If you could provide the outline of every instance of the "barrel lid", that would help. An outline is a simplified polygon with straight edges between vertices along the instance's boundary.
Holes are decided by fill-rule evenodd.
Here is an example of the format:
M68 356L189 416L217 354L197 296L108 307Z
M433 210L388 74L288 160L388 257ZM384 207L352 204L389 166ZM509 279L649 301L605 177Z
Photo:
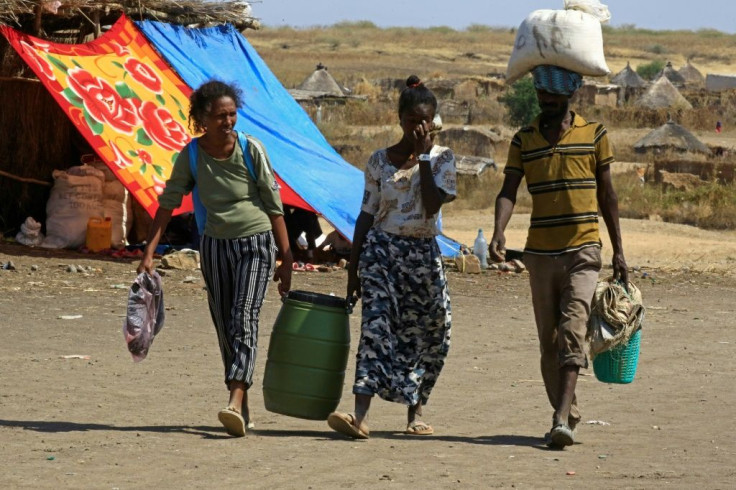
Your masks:
M346 302L345 298L318 293L297 290L293 290L288 293L288 299L310 303L323 306L345 309L346 307Z

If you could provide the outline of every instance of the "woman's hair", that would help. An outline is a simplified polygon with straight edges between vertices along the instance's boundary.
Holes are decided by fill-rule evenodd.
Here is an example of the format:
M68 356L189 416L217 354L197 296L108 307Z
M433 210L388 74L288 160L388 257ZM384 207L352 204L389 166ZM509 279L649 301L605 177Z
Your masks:
M411 75L406 81L406 87L402 91L399 98L398 111L400 117L406 111L411 109L420 104L428 104L432 106L436 112L437 108L437 100L432 91L427 88L416 75Z
M211 108L213 102L223 97L228 97L233 100L237 108L243 107L243 93L238 87L218 80L212 80L203 84L190 94L189 126L192 131L196 133L204 132L204 119L206 114Z

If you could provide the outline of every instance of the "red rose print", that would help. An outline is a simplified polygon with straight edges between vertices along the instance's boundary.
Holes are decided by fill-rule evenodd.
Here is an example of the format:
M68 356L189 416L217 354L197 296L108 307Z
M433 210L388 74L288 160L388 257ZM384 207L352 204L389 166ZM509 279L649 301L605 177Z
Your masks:
M124 65L124 67L136 81L153 93L157 94L162 93L162 82L157 73L148 66L135 58L128 58Z
M131 134L134 127L140 122L134 106L130 99L126 99L120 96L108 82L102 79L94 77L91 73L83 69L74 67L68 71L68 85L83 101L84 106L91 117L103 124L109 125L117 131Z
M37 53L35 47L29 44L24 41L20 41L23 50L28 56L28 60L29 64L35 73L40 77L45 77L51 80L55 79L51 64L43 57Z
M138 106L139 116L142 121L144 129L150 138L158 145L167 150L179 151L185 145L189 142L190 138L185 129L179 122L175 120L168 110L158 106L150 101L144 101Z
M144 164L150 164L154 161L150 153L145 150L141 149L139 149L137 153L139 157Z

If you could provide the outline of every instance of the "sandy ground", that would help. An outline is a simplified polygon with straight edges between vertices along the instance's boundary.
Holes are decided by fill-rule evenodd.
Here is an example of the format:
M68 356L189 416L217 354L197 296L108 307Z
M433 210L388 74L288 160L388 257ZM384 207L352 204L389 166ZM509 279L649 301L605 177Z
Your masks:
M169 271L165 277L167 320L147 359L135 365L125 348L121 329L128 286L134 277L135 262L64 252L35 251L16 245L0 245L0 263L13 260L17 271L0 271L0 364L0 488L385 488L734 488L736 450L733 378L736 367L736 323L733 318L735 240L734 233L712 233L687 227L624 220L623 226L629 265L642 268L635 276L648 307L638 374L631 385L609 385L597 381L589 370L583 373L578 390L583 416L577 444L563 452L546 450L541 444L551 416L538 370L538 351L526 275L490 273L473 276L449 272L454 315L452 351L424 415L437 431L433 437L404 436L405 407L376 400L369 418L373 436L367 441L349 441L330 431L325 422L301 420L265 411L260 387L270 334L280 304L274 288L270 288L262 316L257 376L251 393L256 429L240 440L226 436L215 415L226 402L219 355L198 271ZM343 294L346 273L338 271L330 273L295 273L294 289ZM467 212L446 217L447 233L470 242L481 225L490 236L490 216ZM358 334L359 314L351 315L352 347L340 409L352 409L353 352ZM524 216L512 221L508 246L523 246ZM87 273L66 273L68 263L92 267ZM78 320L61 320L62 315L82 315ZM62 358L80 354L90 359Z

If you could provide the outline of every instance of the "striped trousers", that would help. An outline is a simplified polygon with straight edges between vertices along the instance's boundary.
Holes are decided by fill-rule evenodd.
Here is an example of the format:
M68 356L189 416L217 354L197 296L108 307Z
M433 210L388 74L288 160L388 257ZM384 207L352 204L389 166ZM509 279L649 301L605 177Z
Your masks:
M204 235L200 244L200 259L202 272L208 292L208 300L211 316L215 326L224 367L225 383L229 385L230 380L244 382L248 389L252 384L257 348L259 316L269 281L273 274L275 267L276 249L274 237L270 231L242 238L230 239L217 239Z

